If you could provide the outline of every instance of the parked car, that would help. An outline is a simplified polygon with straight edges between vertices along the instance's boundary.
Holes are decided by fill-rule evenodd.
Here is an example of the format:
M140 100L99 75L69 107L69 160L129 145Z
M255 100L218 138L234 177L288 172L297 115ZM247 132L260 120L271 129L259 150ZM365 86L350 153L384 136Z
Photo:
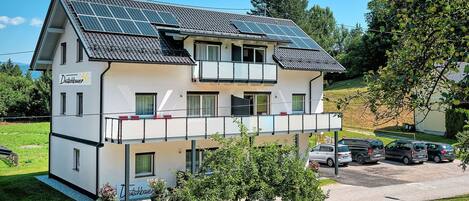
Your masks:
M352 156L352 160L353 160L361 164L372 162L370 163L376 163L381 160L385 160L385 154L384 145L381 140L373 139L368 139L348 138L344 138L337 143L347 145L351 152Z
M448 144L438 143L428 142L426 143L427 147L428 155L429 160L433 160L434 162L438 163L444 160L446 160L450 162L454 161L456 156L454 150L452 146Z
M420 141L404 140L396 140L386 145L385 150L385 159L395 159L400 160L407 165L413 163L422 163L428 160L428 155L426 145L425 143Z
M335 165L334 156L334 145L330 144L320 144L313 148L309 154L309 160L312 161L316 161L320 163L324 163L328 165L329 167L333 167ZM351 153L348 146L346 145L338 145L338 159L339 165L342 165L347 166L352 160Z

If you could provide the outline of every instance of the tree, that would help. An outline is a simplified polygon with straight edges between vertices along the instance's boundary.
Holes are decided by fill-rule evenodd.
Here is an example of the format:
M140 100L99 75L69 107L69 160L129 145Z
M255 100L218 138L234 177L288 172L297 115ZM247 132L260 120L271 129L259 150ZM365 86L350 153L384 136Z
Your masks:
M22 76L22 72L19 66L18 65L13 63L11 59L8 59L7 62L0 64L0 72L8 75L15 76Z
M334 34L336 31L336 22L334 16L332 12L328 7L322 8L318 5L314 5L308 12L308 30L306 30L311 37L322 47L328 52L331 52L335 43L335 38Z
M289 19L293 21L299 25L299 26L305 30L309 30L307 14L306 9L308 5L308 0L250 0L253 7L248 14L266 16L278 18Z
M238 200L242 199L251 200L273 200L277 197L281 197L285 200L324 200L325 196L319 186L318 180L310 169L305 169L305 161L297 156L297 149L291 146L280 146L276 144L267 144L262 147L258 147L254 146L255 136L247 133L247 129L240 123L241 137L233 138L224 138L217 136L213 139L220 144L220 148L207 154L201 169L201 173L196 176L191 177L176 194L185 196L186 200ZM211 175L203 174L210 171Z
M459 158L461 158L462 163L461 166L465 171L469 163L469 125L467 125L463 128L465 129L457 135L458 142L455 146L459 148L458 154Z
M26 115L29 108L29 104L31 100L30 94L33 88L33 81L21 76L15 76L9 75L5 73L0 73L0 116L22 116Z
M30 95L31 96L30 107L29 105L30 110L28 111L28 115L38 116L42 116L49 115L51 110L50 109L50 98L51 94L50 93L51 83L52 79L50 71L46 71L36 80L34 80L34 83L33 88Z

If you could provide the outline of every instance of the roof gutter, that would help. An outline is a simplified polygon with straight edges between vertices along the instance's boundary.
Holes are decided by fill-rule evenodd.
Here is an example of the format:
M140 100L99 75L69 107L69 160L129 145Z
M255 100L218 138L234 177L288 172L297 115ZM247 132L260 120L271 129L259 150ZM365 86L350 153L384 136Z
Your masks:
M320 71L320 74L312 79L310 80L309 85L309 112L311 115L312 111L312 99L311 101L312 97L312 82L321 77L322 77L323 73L324 72Z

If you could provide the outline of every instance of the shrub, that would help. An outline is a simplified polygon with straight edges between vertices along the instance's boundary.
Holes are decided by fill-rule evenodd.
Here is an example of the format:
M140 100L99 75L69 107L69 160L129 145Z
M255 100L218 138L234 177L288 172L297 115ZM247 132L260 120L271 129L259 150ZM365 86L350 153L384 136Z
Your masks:
M117 197L117 193L115 188L113 187L108 183L105 183L101 189L100 188L99 195L99 200L104 201L114 201L118 200Z
M166 195L166 182L162 179L154 178L156 179L150 179L149 178L148 183L150 187L153 191L153 195L151 196L157 200L163 200L163 199Z
M446 136L449 138L455 138L456 134L463 131L463 128L466 123L469 119L469 110L460 108L456 108L458 109L450 109L446 111L445 120L446 132Z

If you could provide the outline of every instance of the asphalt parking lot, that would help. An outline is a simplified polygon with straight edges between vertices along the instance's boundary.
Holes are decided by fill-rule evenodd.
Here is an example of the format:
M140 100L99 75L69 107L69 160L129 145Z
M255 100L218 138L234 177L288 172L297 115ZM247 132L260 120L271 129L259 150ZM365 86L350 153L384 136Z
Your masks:
M347 167L339 167L339 176L337 179L334 175L334 169L321 164L319 172L321 177L326 177L335 179L338 183L347 185L367 187L369 188L394 185L420 182L435 181L442 179L444 179L469 175L469 171L463 172L460 166L459 168L460 161L436 163L429 161L422 164L405 165L398 161L392 161L387 160L379 162L378 164L369 164L361 165L354 162Z

